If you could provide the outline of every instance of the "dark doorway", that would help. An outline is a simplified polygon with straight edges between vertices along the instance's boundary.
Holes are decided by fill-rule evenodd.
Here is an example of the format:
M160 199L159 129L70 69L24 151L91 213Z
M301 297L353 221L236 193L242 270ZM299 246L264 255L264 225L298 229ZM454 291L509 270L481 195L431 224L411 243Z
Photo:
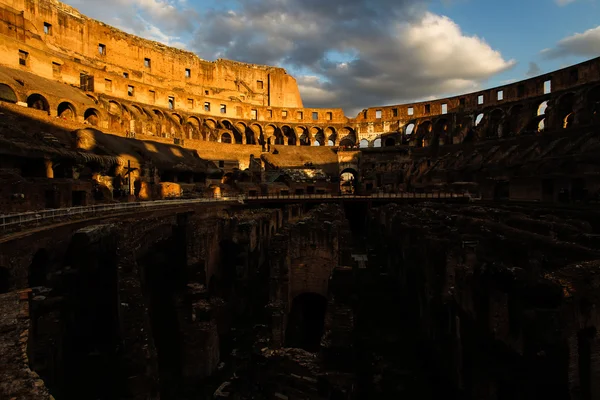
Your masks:
M324 332L324 323L327 304L327 299L324 297L315 293L303 293L294 298L288 321L286 332L286 347L301 348L308 351L315 352L319 350L320 346L321 338Z

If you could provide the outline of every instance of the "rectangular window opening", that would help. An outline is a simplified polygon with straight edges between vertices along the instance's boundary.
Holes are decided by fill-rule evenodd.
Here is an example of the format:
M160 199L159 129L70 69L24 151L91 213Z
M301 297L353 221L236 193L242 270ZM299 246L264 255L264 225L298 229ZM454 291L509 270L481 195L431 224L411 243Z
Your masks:
M267 112L268 118L272 118L273 116L273 111L271 110L267 110Z
M579 69L575 68L570 71L570 79L571 83L575 83L578 82L579 78L578 70Z
M188 99L188 109L193 109L194 107L194 99Z
M206 96L210 95L210 94L209 90L205 90L205 94Z
M484 97L483 95L479 95L478 98L478 105L480 105L484 104Z
M392 116L394 117L398 117L398 110L397 108L393 108L392 111Z
M257 120L258 118L258 114L256 109L252 109L251 112L251 119L253 120Z
M99 43L98 48L99 55L103 55L102 56L106 55L106 46L104 44L100 44Z
M377 119L381 119L382 117L382 110L376 110L376 117Z
M53 71L53 75L56 76L60 76L61 74L62 65L61 64L56 62L52 62Z
M128 85L128 96L134 96L135 92L134 86Z
M175 107L175 98L171 96L169 96L168 99L168 105L169 109L174 109Z
M303 113L302 111L298 111L297 114L297 118L298 120L302 120L303 118Z
M27 66L28 64L29 53L22 50L19 50L19 64L23 66Z
M551 80L546 80L544 83L543 90L544 88L544 94L550 94L551 92Z
M108 79L105 79L105 92L112 92L112 80Z
M123 72L123 78L128 79L129 79L129 73L125 72Z
M144 58L144 67L147 68L151 68L151 59L149 58Z
M46 22L44 24L44 33L47 35L52 35L52 25Z
M466 104L466 99L464 98L460 98L459 101L459 105L461 106L465 106Z
M264 88L264 84L263 81L259 80L257 82L257 87L258 89L262 89Z
M226 105L222 104L220 106L220 111L222 114L226 114Z
M318 112L312 112L312 118L313 120L317 120L319 119L319 115Z
M431 107L428 103L426 106L425 104L425 113L428 114L431 112Z
M186 69L185 72L185 76L187 79L191 78L191 69Z
M409 107L407 110L407 114L410 116L414 115L414 109L413 107Z
M156 92L152 90L149 91L150 102L153 104L155 103L156 99Z
M498 101L502 101L504 98L503 94L503 90L498 90L497 95L497 99Z
M332 112L327 112L326 117L327 120L331 121L332 119Z
M204 105L204 111L209 112L210 112L210 102L205 102Z
M288 111L284 110L282 112L282 118L285 118L283 119L287 118L288 114Z
M523 84L519 84L517 88L517 96L520 97L524 97L525 95L525 86Z
M448 112L448 108L446 103L443 103L441 106L441 113L443 114L447 114Z
M224 161L220 160L222 161L219 161L219 168L224 168L225 165L223 164L225 164Z

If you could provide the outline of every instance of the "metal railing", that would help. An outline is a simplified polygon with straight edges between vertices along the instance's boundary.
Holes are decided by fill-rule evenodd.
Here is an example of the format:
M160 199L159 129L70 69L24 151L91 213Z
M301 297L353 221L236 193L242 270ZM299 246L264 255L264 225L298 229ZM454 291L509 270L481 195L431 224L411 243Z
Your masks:
M358 195L350 194L344 195L322 194L296 194L260 195L253 196L249 195L231 196L221 196L190 199L149 201L145 202L105 204L90 206L43 210L16 214L0 215L0 226L5 230L10 227L28 223L35 223L47 220L52 220L71 217L90 217L101 214L124 211L140 211L167 206L188 205L203 203L229 202L233 201L242 203L246 200L300 200L304 199L329 200L360 199L452 199L466 198L473 199L470 194L446 193L376 193L368 195Z
M35 211L16 214L0 215L0 226L4 229L17 225L28 223L40 222L44 220L52 220L60 218L77 217L83 216L90 217L96 215L122 211L141 211L153 208L168 206L187 205L198 203L225 202L232 201L239 201L244 199L238 197L217 197L213 198L204 198L180 200L165 200L142 202L105 204L90 206L53 209Z

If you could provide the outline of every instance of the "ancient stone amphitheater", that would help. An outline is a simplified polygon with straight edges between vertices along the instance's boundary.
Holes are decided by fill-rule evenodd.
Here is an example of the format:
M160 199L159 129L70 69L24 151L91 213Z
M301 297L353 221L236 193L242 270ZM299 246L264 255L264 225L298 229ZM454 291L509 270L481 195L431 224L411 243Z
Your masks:
M228 397L238 399L440 399L600 399L600 344L595 321L600 279L600 58L505 86L435 101L369 108L349 119L340 108L304 108L295 79L280 68L225 60L205 61L193 54L126 34L55 0L0 0L0 399L196 399Z

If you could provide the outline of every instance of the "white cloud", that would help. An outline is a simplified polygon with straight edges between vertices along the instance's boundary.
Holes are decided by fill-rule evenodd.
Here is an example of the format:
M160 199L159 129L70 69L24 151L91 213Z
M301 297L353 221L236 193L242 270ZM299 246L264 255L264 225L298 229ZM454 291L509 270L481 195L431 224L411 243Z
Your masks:
M590 29L582 33L577 33L571 36L564 38L557 43L555 47L549 49L545 49L541 52L544 57L550 59L554 59L569 56L573 56L594 57L600 55L600 26Z
M71 0L71 4L80 8L82 12L133 33L171 45L184 45L206 59L226 58L260 64L279 65L302 73L296 77L306 107L343 107L348 115L355 115L358 110L369 106L391 104L476 90L489 78L512 67L516 61L506 60L481 37L464 34L456 23L449 18L426 11L429 0L235 0L231 10L206 7L201 13L194 14L189 8L191 3L180 0L111 0L97 1ZM188 42L180 38L193 35L194 39Z

